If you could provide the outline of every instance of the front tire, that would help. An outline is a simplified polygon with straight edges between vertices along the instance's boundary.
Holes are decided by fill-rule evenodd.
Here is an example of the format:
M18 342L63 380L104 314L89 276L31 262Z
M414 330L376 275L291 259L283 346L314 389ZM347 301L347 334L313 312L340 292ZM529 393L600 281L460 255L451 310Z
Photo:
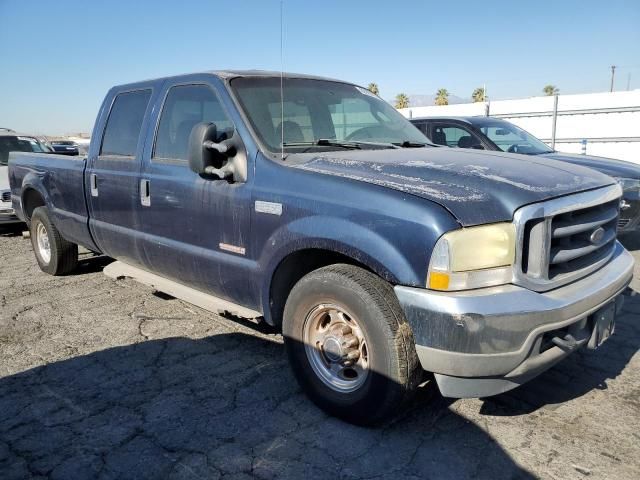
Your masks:
M397 412L413 395L421 378L422 372L417 357L412 333L391 285L372 273L352 265L338 264L315 270L304 277L294 286L285 305L283 327L286 348L293 371L299 383L313 401L321 408L331 414L352 423L366 425L379 423Z
M51 275L62 275L70 273L76 268L78 260L78 246L68 241L61 236L59 231L51 221L46 207L37 207L32 214L30 224L30 235L33 248L38 264L41 270Z

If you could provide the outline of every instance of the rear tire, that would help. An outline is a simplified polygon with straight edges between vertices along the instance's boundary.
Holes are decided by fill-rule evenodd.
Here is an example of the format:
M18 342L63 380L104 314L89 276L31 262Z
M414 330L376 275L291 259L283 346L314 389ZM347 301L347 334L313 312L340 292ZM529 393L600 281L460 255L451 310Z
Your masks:
M394 414L413 396L423 374L416 354L413 336L391 285L372 273L352 265L338 264L315 270L304 277L293 287L285 306L283 322L285 345L293 371L299 383L314 403L327 412L349 422L361 425L377 424Z
M64 239L49 218L49 213L47 207L37 207L32 214L30 224L30 235L33 248L40 269L46 273L53 275L64 275L70 273L76 268L78 261L78 246Z

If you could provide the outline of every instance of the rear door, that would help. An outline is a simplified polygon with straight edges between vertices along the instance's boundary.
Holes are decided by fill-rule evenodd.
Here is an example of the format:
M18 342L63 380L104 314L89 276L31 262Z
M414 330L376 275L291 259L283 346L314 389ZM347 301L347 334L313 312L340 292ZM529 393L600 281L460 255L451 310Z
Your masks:
M138 246L140 233L138 228L139 182L145 127L147 115L152 96L151 87L119 92L112 99L99 150L93 151L89 158L86 174L90 214L89 226L94 239L101 251L108 255L134 265L143 265Z
M191 130L198 122L212 122L216 124L219 142L228 138L235 128L222 103L216 86L204 79L182 84L166 84L161 95L163 100L161 109L153 115L152 123L156 130L155 142L148 140L144 156L144 164L141 180L141 195L137 200L140 210L141 225L145 233L143 248L146 262L154 272L205 292L242 304L250 304L249 273L253 262L247 259L251 213L251 174L247 183L234 183L228 180L201 176L193 172L188 166L188 146Z

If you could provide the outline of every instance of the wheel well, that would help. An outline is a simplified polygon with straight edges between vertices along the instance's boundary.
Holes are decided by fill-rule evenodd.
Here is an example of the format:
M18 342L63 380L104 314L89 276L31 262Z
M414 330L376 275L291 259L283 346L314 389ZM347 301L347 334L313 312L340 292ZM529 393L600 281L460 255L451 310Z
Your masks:
M348 264L360 267L374 273L369 267L348 256L330 250L316 249L307 249L294 252L283 259L275 270L270 286L269 305L272 324L279 328L281 325L285 303L292 288L303 276L317 269L334 264Z
M30 221L33 211L38 207L47 205L40 193L34 189L30 188L24 192L23 197L23 204L22 206L25 217Z

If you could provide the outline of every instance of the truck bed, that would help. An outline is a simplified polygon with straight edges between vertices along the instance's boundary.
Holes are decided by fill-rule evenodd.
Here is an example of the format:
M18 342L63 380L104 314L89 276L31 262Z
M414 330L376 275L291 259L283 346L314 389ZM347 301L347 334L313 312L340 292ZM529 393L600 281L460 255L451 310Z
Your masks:
M22 152L11 152L9 156L10 174L10 183L12 194L13 205L17 215L24 220L28 220L32 210L31 206L21 192L23 183L27 180L44 200L51 210L52 218L58 228L68 240L92 249L96 249L89 231L87 206L85 199L85 189L84 174L86 166L86 158L62 155Z

